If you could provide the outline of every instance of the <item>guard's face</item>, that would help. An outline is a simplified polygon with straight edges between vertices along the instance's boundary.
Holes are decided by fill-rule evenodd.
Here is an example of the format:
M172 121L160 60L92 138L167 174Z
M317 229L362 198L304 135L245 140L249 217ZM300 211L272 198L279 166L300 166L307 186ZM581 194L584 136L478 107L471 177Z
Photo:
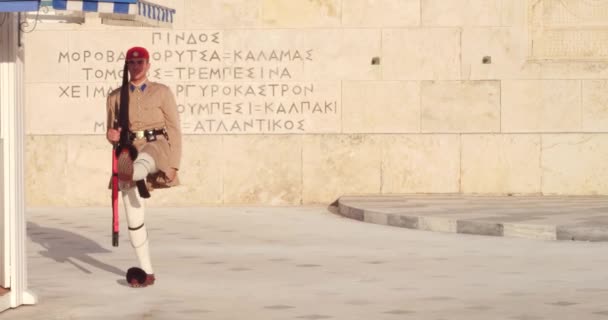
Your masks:
M130 77L130 81L137 82L146 78L146 75L150 67L150 63L145 59L132 59L127 61L128 70Z

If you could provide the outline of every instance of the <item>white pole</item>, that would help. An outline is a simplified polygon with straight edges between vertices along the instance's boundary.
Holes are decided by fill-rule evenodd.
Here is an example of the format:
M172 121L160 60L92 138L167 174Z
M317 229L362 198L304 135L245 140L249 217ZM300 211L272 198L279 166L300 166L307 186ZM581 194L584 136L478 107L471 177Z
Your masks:
M3 185L4 244L5 254L4 267L10 278L10 307L14 308L23 304L36 304L37 297L27 290L26 239L26 229L24 187L24 108L24 83L23 52L18 43L19 29L19 19L17 13L5 13L5 18L0 36L4 38L2 49L3 53L0 62L0 74L3 78L2 85L2 106L1 119L3 138Z

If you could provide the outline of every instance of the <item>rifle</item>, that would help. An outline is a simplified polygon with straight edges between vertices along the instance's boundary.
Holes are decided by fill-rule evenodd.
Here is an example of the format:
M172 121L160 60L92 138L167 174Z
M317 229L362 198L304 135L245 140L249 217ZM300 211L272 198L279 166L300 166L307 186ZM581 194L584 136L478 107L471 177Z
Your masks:
M119 222L118 199L118 165L116 152L117 146L115 142L112 149L112 180L111 178L112 190L111 196L112 202L112 213L113 211L112 220L112 245L117 248L119 244ZM117 121L114 121L114 128L117 128Z

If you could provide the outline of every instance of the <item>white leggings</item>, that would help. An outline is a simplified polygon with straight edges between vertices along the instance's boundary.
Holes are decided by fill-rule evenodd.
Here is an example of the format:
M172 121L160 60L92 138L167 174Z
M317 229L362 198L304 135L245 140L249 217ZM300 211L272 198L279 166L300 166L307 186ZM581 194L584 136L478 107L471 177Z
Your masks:
M156 173L157 171L156 164L153 158L147 153L141 152L135 160L133 164L133 181L137 181L142 180L146 178L148 174Z
M140 197L139 193L135 187L122 190L122 197L126 213L131 243L135 250L141 267L146 273L150 274L154 273L151 263L149 251L149 246L147 230L144 223L145 209L144 199ZM154 160L148 153L140 153L133 164L133 181L145 179L148 174L158 172Z

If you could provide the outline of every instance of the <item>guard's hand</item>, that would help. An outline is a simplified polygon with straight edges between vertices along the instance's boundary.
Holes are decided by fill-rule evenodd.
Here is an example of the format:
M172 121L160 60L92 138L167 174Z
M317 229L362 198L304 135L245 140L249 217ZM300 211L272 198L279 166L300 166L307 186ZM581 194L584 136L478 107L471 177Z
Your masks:
M118 128L118 130L116 129L109 129L107 132L107 138L109 142L114 143L118 142L120 140L120 136L121 128Z
M172 182L177 176L177 169L173 168L169 168L165 174L168 180L168 182Z

